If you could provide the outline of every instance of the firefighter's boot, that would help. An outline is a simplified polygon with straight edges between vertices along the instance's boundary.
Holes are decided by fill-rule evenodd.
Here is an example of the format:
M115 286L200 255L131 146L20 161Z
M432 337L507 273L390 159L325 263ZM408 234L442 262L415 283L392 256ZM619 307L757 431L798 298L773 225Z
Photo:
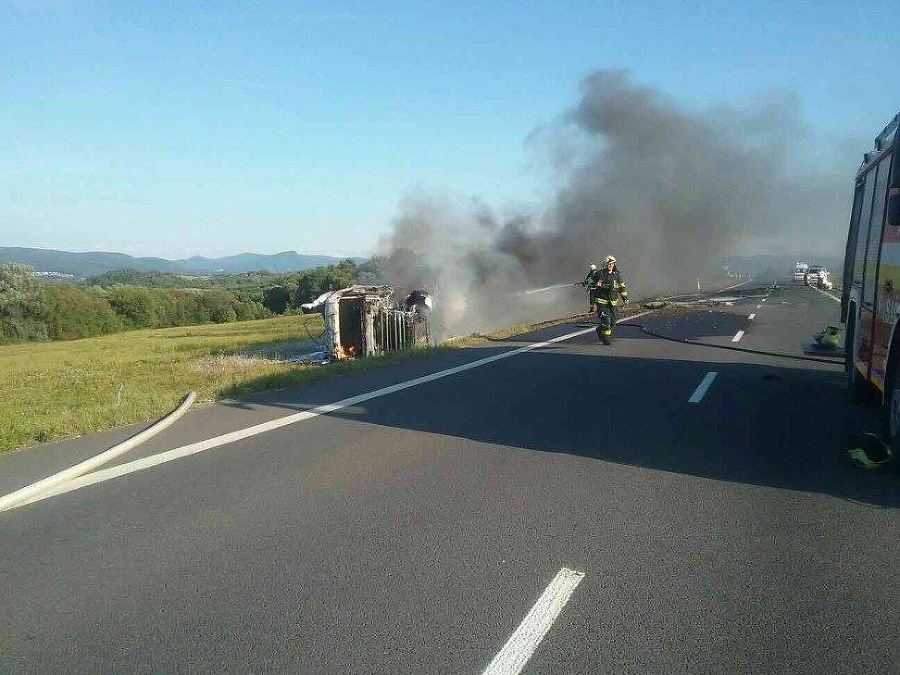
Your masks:
M607 310L603 309L598 310L599 325L597 329L597 333L600 340L606 345L610 344L612 340L612 328L610 318Z

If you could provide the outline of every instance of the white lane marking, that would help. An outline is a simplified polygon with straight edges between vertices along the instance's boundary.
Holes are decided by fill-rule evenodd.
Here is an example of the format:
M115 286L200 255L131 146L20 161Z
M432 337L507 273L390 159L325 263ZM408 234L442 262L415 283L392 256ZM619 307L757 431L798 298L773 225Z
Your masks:
M753 320L755 319L756 313L751 313L748 317L748 319L752 321Z
M821 289L814 287L812 287L813 289L834 300L837 302L841 302L841 299Z
M125 475L146 469L289 425L341 410L354 405L485 365L595 331L592 327L530 345L393 385L304 411L177 448L130 462L87 474L41 493L35 497L17 504L15 508ZM615 323L639 317L651 312L643 312L620 319Z
M689 403L699 403L704 397L711 384L717 376L717 372L711 371L706 374L703 379L694 391L689 400Z
M761 301L761 303L767 302L765 301L769 298L763 298Z
M758 304L756 308L759 309L760 309L762 305L760 304Z
M521 672L526 663L560 614L575 589L584 577L584 573L566 568L562 568L544 591L504 646L483 672L482 675L516 675Z
M12 509L18 505L34 501L34 497L43 492L47 492L79 476L87 474L123 455L150 438L157 435L172 425L185 414L196 398L196 392L191 391L176 409L149 427L122 442L102 452L75 465L6 495L0 498L0 512Z
M739 330L732 339L732 342L736 342L735 343L740 341L744 334L744 330Z

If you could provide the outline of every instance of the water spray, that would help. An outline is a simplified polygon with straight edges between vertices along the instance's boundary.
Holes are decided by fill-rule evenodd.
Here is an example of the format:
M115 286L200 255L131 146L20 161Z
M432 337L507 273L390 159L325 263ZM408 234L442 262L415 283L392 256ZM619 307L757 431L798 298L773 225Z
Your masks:
M562 283L549 286L520 291L515 295L526 295L564 288L581 286L581 283Z

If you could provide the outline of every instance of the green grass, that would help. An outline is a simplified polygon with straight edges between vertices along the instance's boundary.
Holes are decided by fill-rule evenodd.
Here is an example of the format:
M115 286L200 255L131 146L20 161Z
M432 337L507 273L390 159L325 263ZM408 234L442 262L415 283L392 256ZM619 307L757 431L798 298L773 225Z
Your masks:
M256 321L127 332L73 341L0 346L0 375L4 384L0 391L0 452L58 438L78 436L96 430L154 418L174 408L188 391L197 390L199 400L212 400L225 389L247 381L288 371L310 369L262 358L241 355L255 348L306 337L303 323L314 335L322 330L319 315L282 317Z
M264 356L323 331L320 314L231 323L134 331L74 341L0 345L0 453L60 438L75 437L113 427L157 418L173 410L189 391L196 390L200 403L266 389L289 387L340 374L354 373L413 357L413 352L394 353L382 358L333 363L325 366L288 363Z
M266 356L323 331L320 314L231 323L134 331L74 341L23 344L0 346L0 453L56 439L75 437L109 428L158 418L174 409L189 391L196 390L200 402L245 395L254 391L296 386L336 375L355 373L414 357L426 351L433 354L434 348L393 353L381 358L337 362L325 366L288 363ZM473 346L503 339L535 329L570 322L572 317L455 339L441 348Z

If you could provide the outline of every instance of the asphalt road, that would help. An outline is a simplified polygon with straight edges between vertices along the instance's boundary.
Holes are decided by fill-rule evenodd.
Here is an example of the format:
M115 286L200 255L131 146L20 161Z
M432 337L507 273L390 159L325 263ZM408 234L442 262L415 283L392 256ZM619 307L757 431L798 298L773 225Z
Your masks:
M718 302L680 306L627 321L607 348L589 331L508 357L512 350L584 330L569 324L483 347L462 349L263 398L203 407L117 463L124 474L0 514L0 673L483 673L521 626L547 608L539 602L562 569L578 572L577 582L546 616L522 673L887 673L900 664L898 566L900 559L900 475L863 471L840 459L843 437L871 422L871 416L849 407L839 359L803 360L802 344L824 324L837 322L837 302L813 289L793 286L777 292L744 286ZM129 436L133 428L0 457L0 484L4 494ZM493 356L501 359L345 404L337 410L177 458L166 451Z

